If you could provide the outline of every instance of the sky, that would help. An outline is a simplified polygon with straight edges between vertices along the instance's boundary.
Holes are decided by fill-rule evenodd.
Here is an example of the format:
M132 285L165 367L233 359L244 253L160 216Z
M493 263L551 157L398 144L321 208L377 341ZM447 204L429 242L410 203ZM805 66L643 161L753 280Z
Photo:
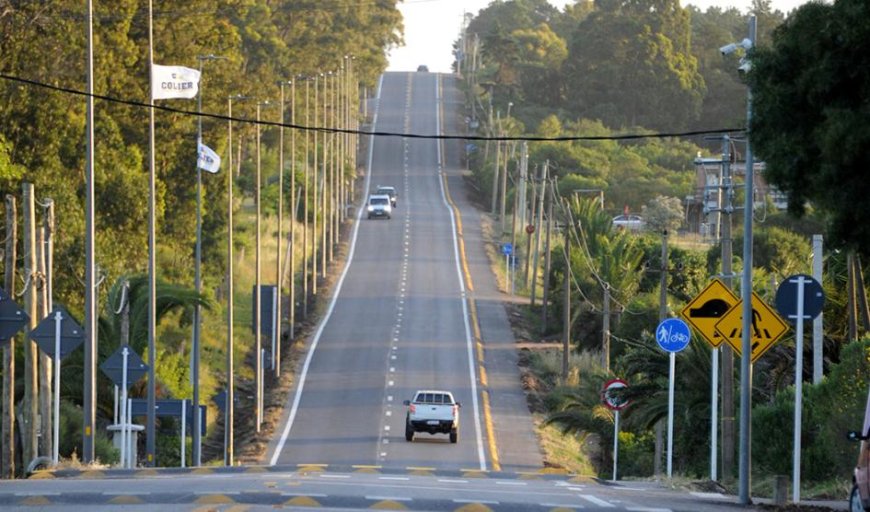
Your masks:
M388 71L414 71L421 65L425 65L433 72L451 72L451 66L453 61L452 44L458 38L464 11L475 15L489 4L491 0L405 0L398 5L404 17L405 35L405 46L390 51ZM747 12L752 0L683 0L684 5L691 4L703 10L715 5L725 8L734 6L742 12ZM807 0L772 0L773 8L787 13ZM551 4L560 9L572 0L550 0Z

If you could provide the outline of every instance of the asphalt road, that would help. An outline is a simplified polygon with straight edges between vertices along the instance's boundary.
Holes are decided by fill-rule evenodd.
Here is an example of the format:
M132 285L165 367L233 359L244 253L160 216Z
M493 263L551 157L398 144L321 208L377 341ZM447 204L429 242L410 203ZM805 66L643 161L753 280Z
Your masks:
M361 214L353 233L347 267L339 281L328 312L309 344L309 353L300 372L297 387L287 407L287 420L269 461L274 464L366 464L383 466L486 469L490 466L483 424L472 334L457 236L455 214L447 199L441 172L444 159L439 141L431 139L383 136L373 139L366 189L371 191L378 185L393 185L400 193L391 219L367 219ZM372 127L373 131L432 135L441 131L439 75L426 73L387 73L381 81ZM419 434L412 444L404 440L405 407L401 403L419 389L448 389L461 403L459 444L450 444L446 435Z

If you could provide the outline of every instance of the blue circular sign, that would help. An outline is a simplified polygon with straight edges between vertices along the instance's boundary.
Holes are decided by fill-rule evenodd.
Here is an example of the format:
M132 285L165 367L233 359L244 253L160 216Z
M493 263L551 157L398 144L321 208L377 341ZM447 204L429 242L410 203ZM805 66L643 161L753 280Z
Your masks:
M799 288L803 288L803 317L800 321L812 320L821 313L824 305L825 298L822 286L813 276L801 274L791 276L784 280L777 290L775 301L777 311L793 324L797 322L798 310L798 298Z
M661 322L656 329L656 339L658 344L663 350L674 353L682 351L689 343L691 339L690 329L686 322L678 318L668 318Z

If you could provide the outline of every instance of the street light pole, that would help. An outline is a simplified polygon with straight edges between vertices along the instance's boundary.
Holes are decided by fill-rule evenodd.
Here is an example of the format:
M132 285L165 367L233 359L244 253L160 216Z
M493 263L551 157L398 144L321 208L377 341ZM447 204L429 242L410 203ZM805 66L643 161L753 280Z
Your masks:
M201 466L201 415L199 409L199 380L201 325L201 307L198 301L201 293L201 241L202 219L201 211L202 181L202 170L197 163L196 227L195 264L195 289L198 297L194 309L192 356L193 362L192 378L193 382L193 466ZM196 161L198 162L200 147L202 143L202 81L200 78L200 86L197 96L197 157ZM202 56L198 56L200 77L202 76L204 61L220 59L217 55L210 54ZM183 437L187 433L182 433Z
M748 87L747 96L747 126L745 188L743 265L743 283L741 290L743 305L742 334L741 385L740 418L739 466L739 503L746 505L750 504L751 424L751 382L752 378L751 357L751 342L752 298L753 234L752 226L754 201L754 163L751 151L749 127L752 117L752 90ZM756 16L750 15L748 28L750 45L754 45L757 33ZM795 502L799 497L799 488L795 487ZM794 481L793 486L799 486L799 481Z
M254 300L255 341L256 419L256 431L260 432L263 416L263 388L262 383L263 377L261 341L261 157L261 134L260 119L261 107L270 104L268 100L257 103L256 118L256 166L255 189L256 219L255 281Z
M275 345L272 349L272 368L276 378L280 376L280 365L282 322L282 292L283 284L282 261L283 221L283 202L284 148L284 120L285 103L284 86L292 82L286 81L279 81L280 91L280 111L279 144L278 189L278 229L276 251L277 255L276 270L276 304L277 318L274 335Z

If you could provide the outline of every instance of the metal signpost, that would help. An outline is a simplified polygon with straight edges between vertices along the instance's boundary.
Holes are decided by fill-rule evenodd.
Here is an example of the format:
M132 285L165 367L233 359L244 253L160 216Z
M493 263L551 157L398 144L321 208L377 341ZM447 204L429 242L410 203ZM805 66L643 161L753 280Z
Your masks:
M510 242L501 244L501 250L505 257L505 265L506 277L508 281L508 285L511 291L511 294L513 294L513 280L512 278L510 261L512 257L513 253L513 246Z
M670 479L672 475L673 441L674 392L675 368L675 353L682 351L690 342L691 336L688 324L679 318L669 318L662 321L656 329L656 339L659 346L669 353L670 362L669 367L669 391L668 406L667 475Z
M59 456L60 378L61 360L73 350L84 342L84 330L70 316L68 312L61 307L57 307L34 328L30 333L30 338L50 357L54 357L54 414L53 449L52 460L54 465L58 464Z
M795 401L793 455L793 502L798 503L800 499L800 466L802 407L803 351L804 322L815 318L822 310L824 303L824 294L821 284L811 276L801 274L791 276L784 281L777 290L775 303L778 311L795 325L795 350L796 354L795 373Z
M605 406L614 411L614 437L613 460L613 467L612 480L616 482L618 473L617 467L618 461L618 444L619 422L619 414L620 410L626 407L630 402L613 391L629 387L626 381L618 379L612 379L606 382L602 391L602 401Z
M132 468L134 457L129 445L132 437L131 420L131 413L127 394L130 387L141 379L148 372L148 368L137 353L127 345L123 345L106 359L100 367L104 374L110 378L116 386L120 386L121 392L121 409L120 413L121 433L121 443L120 464L122 468Z
M724 340L715 329L716 322L739 302L739 298L719 279L714 279L691 301L681 310L681 316L712 346L711 357L711 420L710 477L712 481L718 481L718 405L719 383L719 361L720 347Z

